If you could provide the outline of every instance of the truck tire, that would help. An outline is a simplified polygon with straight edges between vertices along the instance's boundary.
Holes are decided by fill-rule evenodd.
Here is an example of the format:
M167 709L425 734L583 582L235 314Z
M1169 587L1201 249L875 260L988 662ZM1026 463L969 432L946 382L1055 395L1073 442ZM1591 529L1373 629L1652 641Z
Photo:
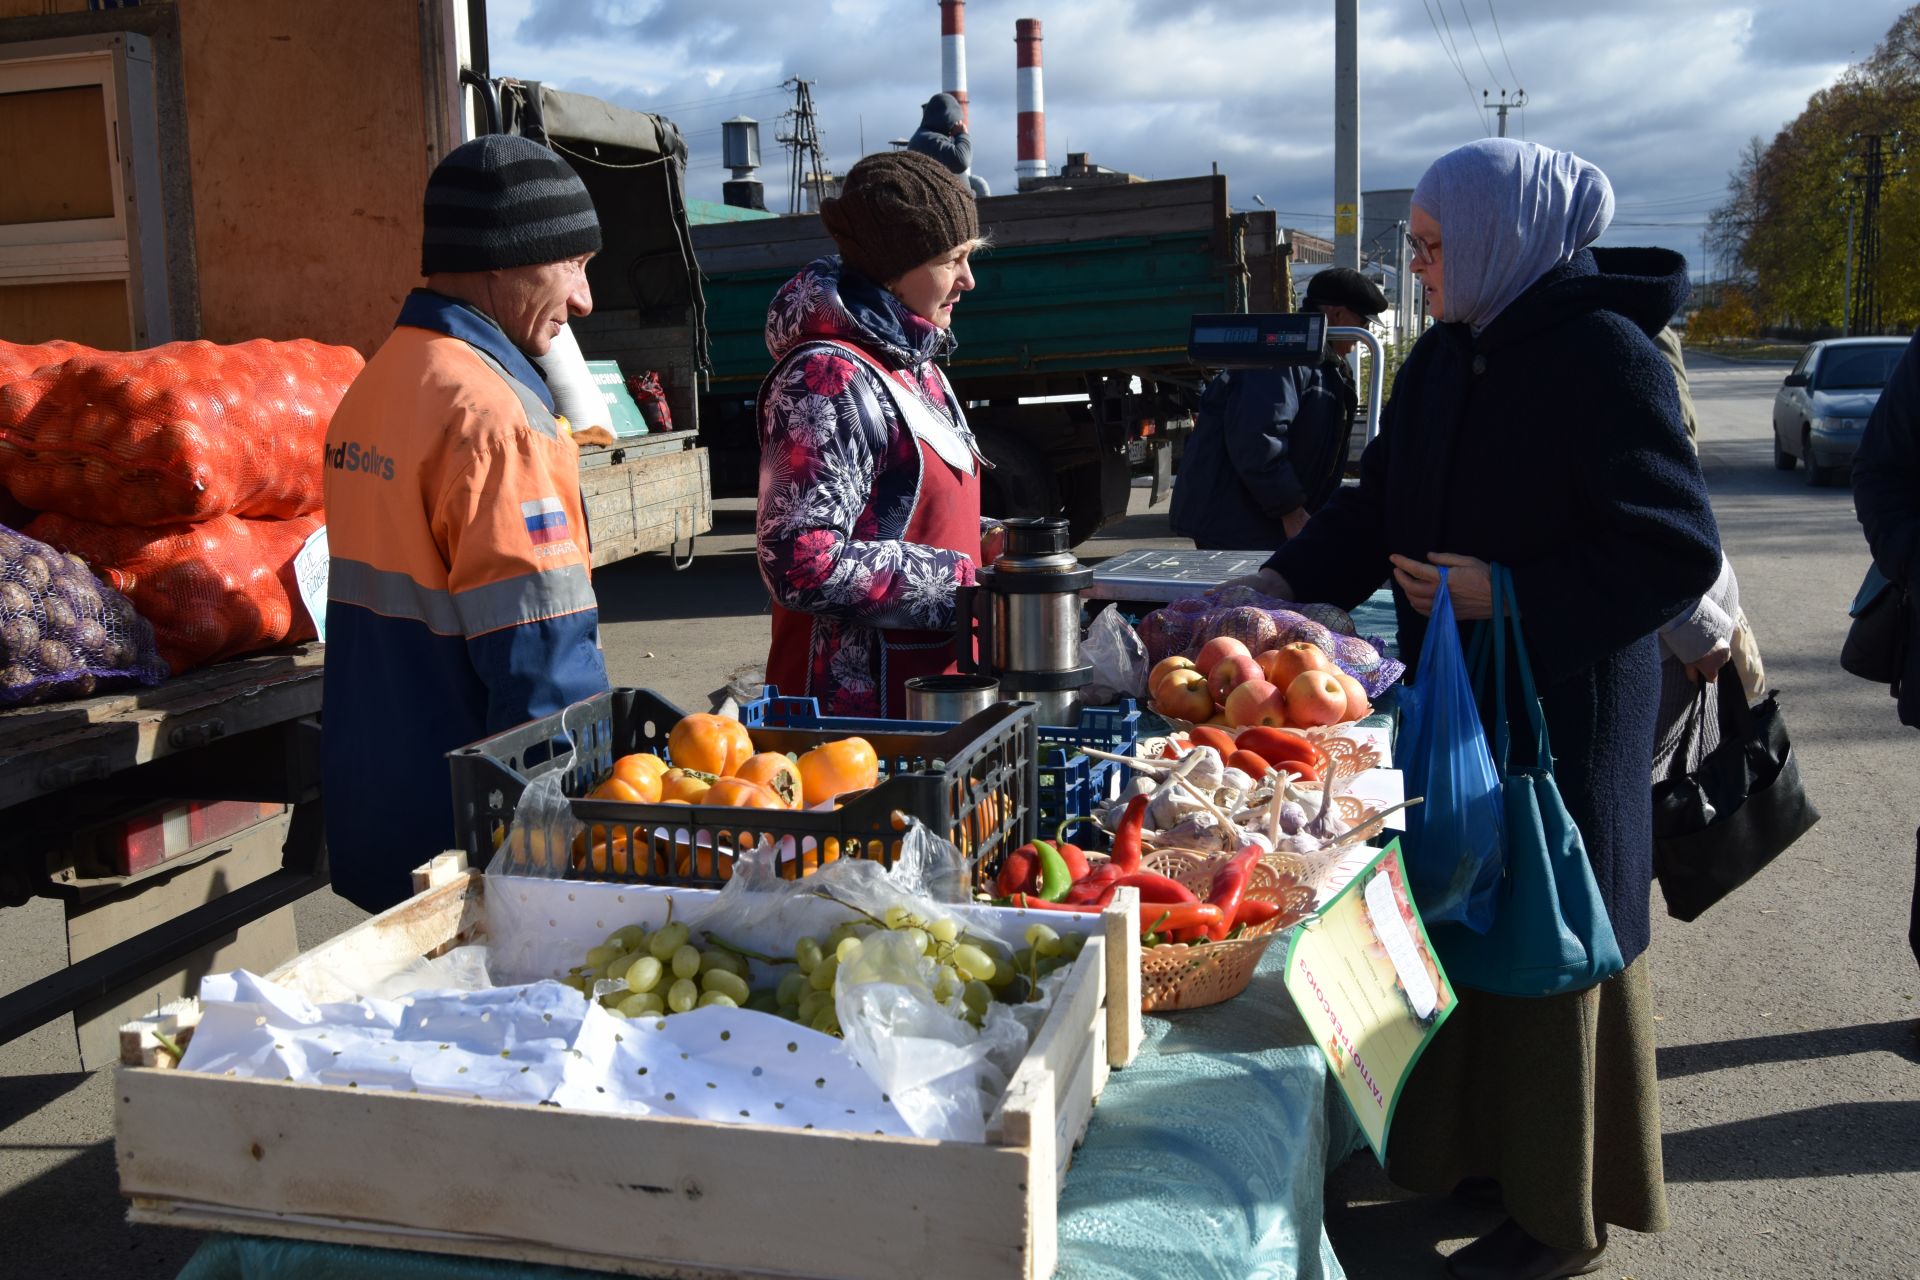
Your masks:
M1059 481L1043 454L1031 444L1009 431L985 427L976 432L976 439L982 453L992 465L991 469L982 469L982 514L994 518L1056 516L1062 513Z

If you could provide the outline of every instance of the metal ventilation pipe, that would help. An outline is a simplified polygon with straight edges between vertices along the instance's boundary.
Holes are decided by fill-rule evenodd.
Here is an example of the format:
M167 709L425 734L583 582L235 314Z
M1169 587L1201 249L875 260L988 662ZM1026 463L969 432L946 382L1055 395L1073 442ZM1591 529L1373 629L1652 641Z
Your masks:
M1025 18L1016 21L1017 71L1017 150L1016 179L1023 180L1047 177L1049 170L1045 155L1046 146L1042 76L1042 23L1040 19Z

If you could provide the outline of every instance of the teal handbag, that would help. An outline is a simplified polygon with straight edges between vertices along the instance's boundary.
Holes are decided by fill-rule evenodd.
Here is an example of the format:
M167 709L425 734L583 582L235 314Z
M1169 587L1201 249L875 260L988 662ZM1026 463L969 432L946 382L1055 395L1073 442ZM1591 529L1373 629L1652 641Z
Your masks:
M1566 808L1554 779L1548 732L1527 658L1510 571L1498 565L1492 567L1493 619L1475 640L1475 653L1484 658L1487 634L1491 635L1495 695L1494 762L1503 798L1505 871L1496 889L1496 910L1491 927L1484 935L1451 923L1429 926L1428 932L1449 977L1456 985L1508 996L1546 997L1588 988L1622 970L1624 962L1579 831ZM1512 637L1521 695L1535 742L1534 765L1511 766L1507 703L1507 642Z

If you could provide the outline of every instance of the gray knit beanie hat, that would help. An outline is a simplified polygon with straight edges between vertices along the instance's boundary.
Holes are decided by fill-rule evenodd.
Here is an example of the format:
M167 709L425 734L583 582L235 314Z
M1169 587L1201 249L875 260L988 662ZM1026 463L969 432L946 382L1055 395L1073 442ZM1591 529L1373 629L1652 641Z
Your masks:
M490 134L468 141L445 156L430 176L425 192L422 273L478 271L557 262L601 249L600 225L585 185L564 159L546 147L516 135Z
M979 223L973 195L964 182L934 159L913 151L873 153L857 162L846 175L840 195L823 201L821 217L846 263L882 286L929 260L979 236Z

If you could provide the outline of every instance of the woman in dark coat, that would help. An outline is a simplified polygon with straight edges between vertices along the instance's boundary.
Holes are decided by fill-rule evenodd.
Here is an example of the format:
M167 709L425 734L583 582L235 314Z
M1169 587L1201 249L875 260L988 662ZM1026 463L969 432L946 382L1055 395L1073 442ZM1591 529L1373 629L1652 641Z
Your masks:
M1852 481L1857 515L1864 528L1873 559L1883 574L1915 600L1920 600L1920 334L1916 335L1896 366L1867 423L1853 464ZM1898 686L1897 712L1901 723L1920 729L1920 604L1910 604L1907 613L1908 634L1903 675ZM1909 942L1916 959L1920 961L1920 834L1916 832L1916 879L1910 919ZM1920 1039L1920 1022L1915 1022L1915 1036Z
M1262 569L1263 588L1282 598L1355 606L1392 573L1403 654L1419 654L1441 564L1462 623L1489 617L1488 562L1510 568L1556 756L1555 777L1583 836L1627 969L1581 992L1533 1001L1468 991L1413 1073L1395 1120L1388 1175L1410 1190L1437 1192L1491 1178L1511 1218L1447 1262L1455 1277L1554 1277L1596 1269L1608 1222L1643 1232L1666 1228L1651 1003L1643 952L1648 944L1652 845L1649 776L1659 684L1656 631L1712 588L1721 563L1717 532L1699 466L1685 438L1673 375L1651 340L1687 297L1684 259L1666 250L1588 250L1611 218L1612 196L1603 173L1576 157L1513 139L1486 139L1441 157L1419 183L1410 216L1415 265L1438 323L1420 339L1397 377L1378 437L1363 455L1359 487L1342 492Z

